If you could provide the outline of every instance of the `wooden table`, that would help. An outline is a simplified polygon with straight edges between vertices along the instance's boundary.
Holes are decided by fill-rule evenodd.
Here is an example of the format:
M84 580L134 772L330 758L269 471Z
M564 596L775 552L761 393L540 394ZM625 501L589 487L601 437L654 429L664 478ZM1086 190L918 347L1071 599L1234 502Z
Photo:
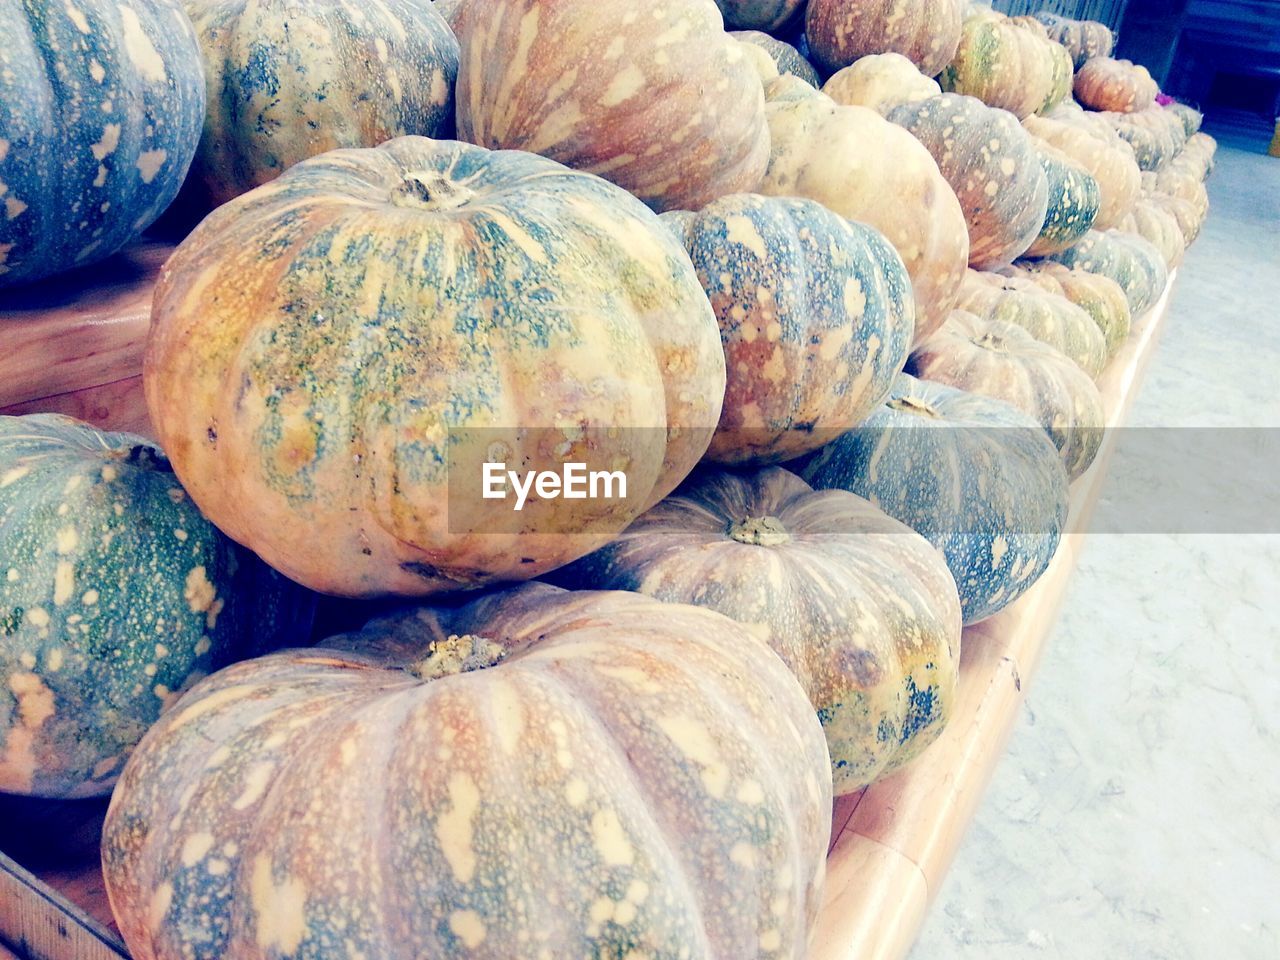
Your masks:
M1050 567L1035 587L999 615L965 630L957 707L942 737L909 768L835 804L825 903L809 960L896 960L907 954L1016 722L1029 678L1035 671L1086 537L1083 532L1098 500L1114 446L1115 432L1109 432L1091 470L1073 485L1068 530ZM168 248L150 245L131 252L106 278L117 280L85 302L68 292L51 304L0 302L0 324L16 324L16 334L0 326L5 345L16 341L19 350L0 355L0 408L24 413L47 408L84 416L106 427L148 432L140 385L141 358L151 286ZM40 960L119 960L127 956L115 930L97 864L31 873L0 853L0 960L11 960L5 942ZM1125 422L1165 317L1173 284L1173 278L1158 304L1135 324L1131 336L1099 380L1110 427Z

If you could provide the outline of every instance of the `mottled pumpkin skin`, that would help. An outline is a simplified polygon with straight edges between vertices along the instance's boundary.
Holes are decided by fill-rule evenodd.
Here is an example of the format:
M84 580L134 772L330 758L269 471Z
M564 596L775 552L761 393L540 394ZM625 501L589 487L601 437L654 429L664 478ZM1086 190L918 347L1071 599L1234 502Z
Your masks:
M140 737L182 690L229 661L286 642L304 641L308 605L300 590L262 567L212 526L185 494L160 451L142 437L103 432L64 416L40 414L0 418L0 691L0 792L55 798L106 796Z
M789 89L787 99L776 99L771 85L768 112L772 149L768 170L758 192L771 195L807 197L852 220L862 222L880 231L896 248L910 274L916 303L916 341L941 324L954 305L968 258L968 234L960 204L929 152L910 134L866 108L839 105L821 92Z
M1045 98L1037 112L1042 113L1047 112L1063 101L1071 97L1074 83L1074 69L1071 55L1062 44L1051 40L1044 46L1050 61L1050 85Z
M1096 378L1104 368L1107 356L1106 338L1090 315L1065 298L1048 292L1030 281L993 272L971 271L967 273L961 291L960 308L987 320L997 320L1020 326L1037 339L1057 349L1075 362L1092 378Z
M974 96L990 106L1008 110L1021 119L1043 108L1052 98L1055 89L1054 58L1050 49L1051 41L989 9L983 8L966 16L955 55L938 76L940 86L946 91Z
M937 96L941 91L936 81L922 74L909 59L896 52L865 56L835 73L822 88L822 92L840 104L863 106L874 110L883 116L898 105Z
M571 593L543 584L530 584L456 609L412 609L312 650L289 651L232 667L199 684L149 735L126 768L107 816L103 841L105 883L124 938L136 960L401 957L508 960L646 956L658 960L802 959L819 902L830 819L829 763L820 725L799 685L776 656L740 625L714 612L626 593Z
M1159 193L1155 193L1144 197L1143 203L1165 212L1173 218L1180 231L1184 251L1197 237L1202 226L1204 218L1192 202L1180 197Z
M1103 112L1096 115L1112 126L1120 137L1130 144L1133 149L1140 169L1144 171L1155 171L1160 169L1184 147L1187 138L1180 120L1160 107L1153 105L1144 110L1129 113L1121 112Z
M1158 250L1147 241L1136 235L1114 229L1105 231L1091 231L1072 247L1053 255L1053 259L1068 266L1109 277L1118 283L1125 292L1133 316L1138 317L1151 308L1163 293L1167 282L1167 268Z
M1112 278L1069 267L1051 260L1020 261L1013 265L1014 275L1024 277L1065 298L1088 313L1104 335L1107 358L1114 357L1123 343L1127 340L1131 326L1131 312L1125 291Z
M1209 206L1208 194L1202 178L1195 176L1193 171L1166 164L1159 172L1142 174L1144 196L1158 197L1162 196L1182 199L1190 203L1198 219L1196 230L1207 215Z
M822 722L829 748L836 796L859 790L917 756L943 729L953 708L960 650L961 615L957 590L942 556L931 544L860 497L842 490L815 491L794 473L772 466L749 476L715 471L701 474L635 522L617 541L565 569L564 576L581 587L633 590L664 601L709 607L755 629L795 674Z
M1109 57L1113 49L1114 39L1112 32L1105 24L1090 20L1077 20L1060 16L1044 10L1034 15L1045 27L1049 38L1064 46L1071 56L1074 68L1078 69L1088 60L1096 57L1103 58Z
M629 0L469 0L454 25L462 47L457 95L458 138L487 147L530 151L602 176L627 189L657 210L698 209L720 195L756 189L768 161L769 145L762 88L750 59L724 31L720 11L712 0L683 0L679 3L642 7Z
M1060 151L1085 170L1096 183L1099 195L1097 212L1092 225L1100 230L1118 225L1131 210L1139 195L1141 172L1131 149L1110 130L1100 131L1071 123L1056 114L1053 118L1033 116L1022 121L1026 130L1039 140Z
M960 35L962 0L809 0L806 12L805 32L815 60L830 73L852 63L862 56L892 52L907 56L925 75L934 76L953 58Z
M955 311L943 327L912 352L907 371L917 377L1002 401L1040 422L1058 450L1071 481L1082 475L1092 463L1102 442L1105 417L1101 393L1086 373L1059 350L1037 340L1018 325L983 319L964 311Z
M960 594L964 621L967 625L989 617L1024 593L1046 569L1056 549L1067 514L1067 476L1058 452L1039 423L1004 402L902 375L885 405L863 424L827 446L806 462L801 475L818 489L844 489L864 497L929 540L943 552Z
M300 160L340 147L372 147L398 136L411 134L435 137L452 132L453 90L458 68L458 44L446 22L427 0L389 0L373 5L337 0L190 0L188 5L199 38L207 86L208 113L192 176L198 200L207 210L272 179Z
M1092 228L1100 209L1101 197L1097 181L1070 157L1045 141L1036 140L1035 145L1048 185L1048 199L1046 215L1038 235L1026 251L1026 256L1039 257L1067 248Z
M1139 236L1151 243L1160 253L1168 268L1172 270L1181 262L1186 246L1183 230L1173 212L1151 198L1143 197L1118 229Z
M335 151L298 164L281 177L216 210L173 254L156 289L145 369L146 400L158 434L191 495L221 528L290 576L320 591L345 595L424 594L534 576L592 550L676 486L704 453L719 418L724 391L724 358L715 318L683 247L645 206L608 182L527 153L490 151L456 142L401 137L376 149ZM527 469L557 470L569 460L627 472L627 497L620 499L532 499L518 515L511 500L481 500L481 463L496 459Z
M1131 113L1153 107L1159 87L1144 66L1125 60L1117 60L1105 55L1088 59L1077 71L1074 83L1074 96L1081 104L1094 110Z
M748 29L775 32L786 26L797 14L806 0L715 0L723 15L726 26L736 29Z
M729 35L742 42L752 44L764 50L774 61L780 74L797 77L810 86L817 88L820 84L819 76L816 70L797 48L764 32L754 30L732 31Z
M1188 137L1185 146L1169 162L1172 168L1192 175L1203 182L1212 171L1217 145L1215 139L1201 130Z
M0 0L0 223L0 287L35 280L108 257L136 237L162 213L176 195L194 156L205 108L204 89L194 31L178 0L70 0L64 3Z
M903 105L889 112L888 119L907 130L928 149L962 206L969 234L969 265L986 269L1008 264L1021 255L1036 238L1045 221L1048 198L1048 182L1032 140L1010 112L991 109L975 98L950 93Z
M813 450L864 418L883 401L906 360L916 325L910 279L895 249L875 230L841 217L812 200L741 194L721 198L694 215L666 214L684 221L677 227L718 320L726 359L727 385L721 418L706 455L709 460L734 464L779 462Z

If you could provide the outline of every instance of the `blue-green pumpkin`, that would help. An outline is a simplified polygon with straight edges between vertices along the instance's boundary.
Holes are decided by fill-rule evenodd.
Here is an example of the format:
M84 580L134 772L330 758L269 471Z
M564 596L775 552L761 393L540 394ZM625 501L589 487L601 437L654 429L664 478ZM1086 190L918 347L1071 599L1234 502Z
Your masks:
M731 31L731 35L740 41L753 44L764 50L773 60L781 74L794 76L816 88L820 86L820 78L816 69L804 56L798 48L767 33L756 30Z
M203 73L193 28L178 0L76 0L60 3L33 0L0 0L0 287L38 279L105 258L121 248L157 219L175 197L195 154L205 110Z
M61 415L41 414L0 418L0 792L62 798L107 795L134 746L167 705L200 678L236 659L304 639L310 612L309 596L219 533L188 498L159 449L139 436L101 431Z
M663 215L683 241L718 320L725 356L728 382L719 424L706 455L709 460L735 464L780 462L814 450L864 419L883 401L906 362L916 324L911 282L896 250L873 228L848 220L809 199L736 194L718 199L698 212Z
M1023 594L1048 567L1059 542L1068 512L1068 477L1055 446L1039 423L1004 402L905 375L900 376L887 402L861 426L832 442L801 465L802 474L816 489L842 488L864 497L941 548L960 593L964 623L978 622L996 613Z
M1118 283L1124 291L1133 317L1138 317L1152 307L1163 293L1168 279L1167 266L1160 252L1148 241L1136 235L1115 229L1103 231L1089 231L1075 244L1065 250L1053 255L1053 259L1067 266L1108 277Z
M1049 187L1047 212L1039 234L1024 254L1029 257L1042 257L1065 249L1073 244L1092 228L1100 207L1101 197L1098 183L1086 170L1061 151L1049 144L1032 137Z

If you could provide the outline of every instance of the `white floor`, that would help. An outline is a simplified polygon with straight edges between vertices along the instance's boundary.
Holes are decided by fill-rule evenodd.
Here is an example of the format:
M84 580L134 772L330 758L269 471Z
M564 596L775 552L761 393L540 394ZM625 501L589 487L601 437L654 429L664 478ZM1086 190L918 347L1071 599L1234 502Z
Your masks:
M1280 956L1280 533L1217 535L1151 532L1094 536L1070 587L1063 616L1030 691L1021 723L911 955L912 960L999 960L1036 957L1099 960L1277 960ZM1280 160L1223 147L1209 184L1213 212L1182 267L1166 330L1133 413L1132 424L1148 427L1280 427ZM1280 532L1280 485L1276 474L1241 477L1226 463L1212 480L1248 500L1261 528ZM1133 476L1110 476L1108 485L1129 484L1123 495L1132 496Z

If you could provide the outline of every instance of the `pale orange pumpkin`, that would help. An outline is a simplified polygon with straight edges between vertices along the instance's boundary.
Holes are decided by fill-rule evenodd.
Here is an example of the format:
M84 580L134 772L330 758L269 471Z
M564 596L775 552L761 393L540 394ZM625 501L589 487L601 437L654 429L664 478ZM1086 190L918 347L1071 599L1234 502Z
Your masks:
M864 56L892 52L904 55L928 76L935 76L954 55L960 35L962 0L809 0L806 12L806 37L815 60L831 73Z
M1095 110L1131 113L1152 107L1159 87L1145 67L1128 60L1099 56L1085 61L1076 72L1074 84L1074 96L1082 104Z

